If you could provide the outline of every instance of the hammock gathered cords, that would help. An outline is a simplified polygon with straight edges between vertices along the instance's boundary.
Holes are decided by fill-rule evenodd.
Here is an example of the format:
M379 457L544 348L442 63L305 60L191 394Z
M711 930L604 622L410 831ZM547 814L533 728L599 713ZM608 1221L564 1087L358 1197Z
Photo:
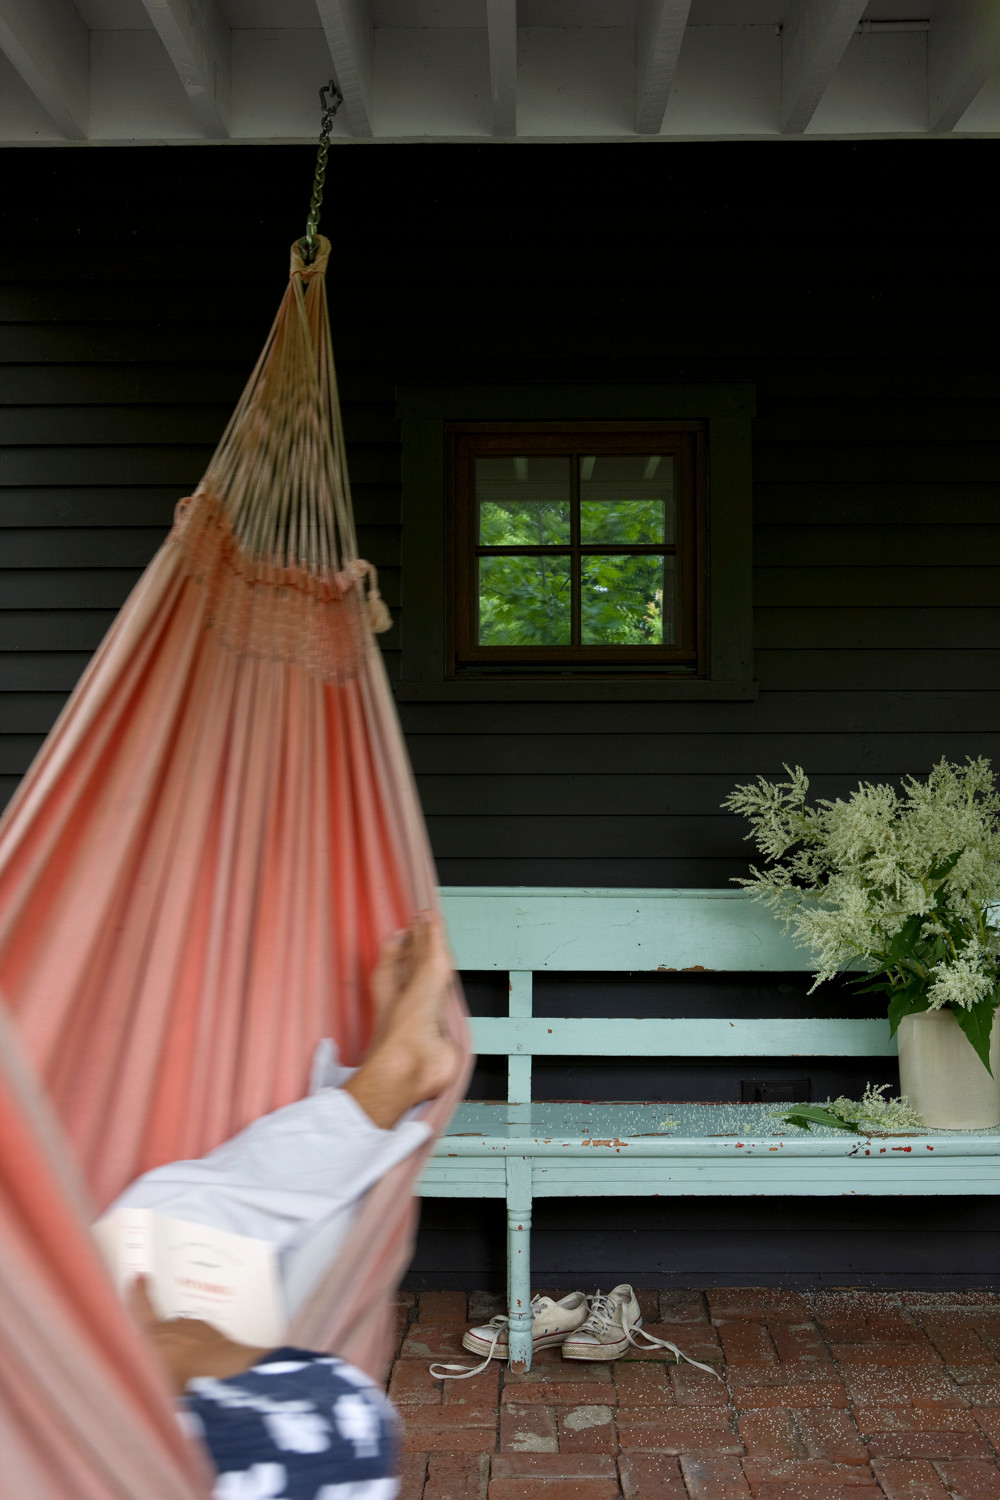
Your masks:
M330 244L318 236L319 254L310 266L293 250L290 283L264 349L204 478L100 647L0 822L0 982L29 1058L57 1112L99 1212L143 1171L166 1162L203 1155L250 1121L303 1095L316 1042L333 1035L345 1065L357 1063L373 1031L369 978L382 940L436 904L436 880L420 808L372 624L387 623L372 571L357 552L323 277ZM337 1262L289 1331L294 1342L331 1349L377 1376L385 1358L394 1287L411 1251L415 1217L413 1187L431 1142L368 1193ZM463 1076L425 1111L433 1130L441 1129L465 1087ZM464 1008L457 988L448 1011L448 1034L468 1051Z

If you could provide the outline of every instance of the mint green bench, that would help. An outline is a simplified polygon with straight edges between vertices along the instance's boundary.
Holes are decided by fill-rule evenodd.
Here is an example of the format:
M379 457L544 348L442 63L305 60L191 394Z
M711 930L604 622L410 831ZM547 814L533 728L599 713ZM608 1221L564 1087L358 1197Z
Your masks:
M442 906L458 969L507 971L511 990L508 1017L472 1019L476 1051L508 1057L507 1102L466 1101L458 1107L418 1185L421 1196L506 1199L508 1225L508 1292L511 1366L526 1371L531 1362L530 1231L533 1199L543 1196L909 1194L983 1194L997 1191L1000 1130L862 1138L835 1130L806 1132L776 1123L773 1104L674 1104L663 1102L549 1102L532 1100L533 1056L762 1058L888 1056L897 1050L884 1019L539 1018L532 1014L533 975L540 971L605 973L697 969L767 973L812 967L769 913L738 890L601 890L461 887L442 889Z

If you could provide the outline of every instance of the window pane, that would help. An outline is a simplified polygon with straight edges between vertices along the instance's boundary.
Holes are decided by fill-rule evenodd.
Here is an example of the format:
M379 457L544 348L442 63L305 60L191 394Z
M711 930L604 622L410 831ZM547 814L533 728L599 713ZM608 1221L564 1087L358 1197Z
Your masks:
M570 461L568 457L530 456L532 457L476 458L476 494L479 518L479 544L488 546L547 545L567 544L570 539Z
M567 645L571 639L571 562L569 557L519 556L482 556L479 560L479 618L478 641L480 645Z
M675 524L672 456L640 454L636 455L603 455L584 457L580 459L581 540L584 544L607 543L645 544L674 543Z
M656 645L674 643L674 558L652 555L620 555L582 558L581 622L582 644Z

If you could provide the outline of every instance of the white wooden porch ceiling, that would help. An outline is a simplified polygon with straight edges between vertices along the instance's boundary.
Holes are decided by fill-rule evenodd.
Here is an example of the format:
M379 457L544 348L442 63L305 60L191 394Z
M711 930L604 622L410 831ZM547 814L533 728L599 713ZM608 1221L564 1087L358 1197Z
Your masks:
M345 97L334 130L335 141L550 141L807 138L1000 134L1000 0L0 0L0 143L306 142L318 131L320 85L334 75Z

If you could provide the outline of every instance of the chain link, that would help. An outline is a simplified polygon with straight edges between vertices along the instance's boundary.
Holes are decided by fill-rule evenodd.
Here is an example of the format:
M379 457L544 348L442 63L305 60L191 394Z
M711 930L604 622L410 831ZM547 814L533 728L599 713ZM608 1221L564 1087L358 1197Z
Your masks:
M311 265L316 253L316 239L323 196L325 177L333 119L344 99L335 82L332 80L320 90L320 100L322 111L321 126L313 188L305 236L303 242L305 263ZM327 94L333 96L328 100Z

